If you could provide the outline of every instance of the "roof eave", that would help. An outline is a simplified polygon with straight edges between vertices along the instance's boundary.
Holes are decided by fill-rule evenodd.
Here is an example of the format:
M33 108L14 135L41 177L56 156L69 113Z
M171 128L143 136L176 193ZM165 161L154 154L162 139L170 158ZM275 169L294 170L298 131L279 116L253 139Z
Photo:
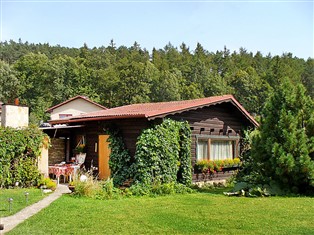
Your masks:
M148 120L153 120L157 118L163 118L169 115L173 115L181 113L186 111L199 109L200 108L208 107L210 106L219 104L229 102L233 103L242 114L256 127L259 127L259 123L247 112L241 104L237 102L235 98L233 96L231 97L226 99L211 103L199 105L171 112L161 114L153 115L147 117Z
M65 124L82 122L97 121L107 120L120 119L124 119L141 118L148 118L143 114L138 114L134 115L127 115L115 116L97 117L76 118L66 119L51 120L47 122L53 125L58 124Z
M250 115L238 101L234 98L230 99L232 100L232 102L245 117L256 127L259 127L260 126L258 122Z

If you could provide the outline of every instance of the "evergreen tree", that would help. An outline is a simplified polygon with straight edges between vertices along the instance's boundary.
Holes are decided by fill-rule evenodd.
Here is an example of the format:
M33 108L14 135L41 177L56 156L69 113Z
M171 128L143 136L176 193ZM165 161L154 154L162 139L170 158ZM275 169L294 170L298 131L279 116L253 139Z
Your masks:
M253 139L252 152L253 164L255 164L255 170L252 174L256 173L260 175L265 183L275 182L283 189L298 193L304 193L310 190L314 190L314 160L313 156L314 150L313 120L314 114L314 107L313 102L310 97L306 96L305 89L302 85L294 86L286 79L279 87L267 102L262 115L262 123L260 129L260 134Z

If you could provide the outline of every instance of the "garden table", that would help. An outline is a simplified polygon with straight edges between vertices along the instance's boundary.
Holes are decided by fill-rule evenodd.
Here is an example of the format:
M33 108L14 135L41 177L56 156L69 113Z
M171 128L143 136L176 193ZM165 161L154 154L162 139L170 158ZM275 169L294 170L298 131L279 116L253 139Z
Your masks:
M58 165L50 166L48 167L49 171L49 174L54 174L57 179L57 184L59 184L59 181L61 174L64 178L64 183L65 181L65 177L69 177L70 178L69 181L73 180L72 179L72 175L75 175L77 171L80 167L79 165L69 164L65 164L63 165Z

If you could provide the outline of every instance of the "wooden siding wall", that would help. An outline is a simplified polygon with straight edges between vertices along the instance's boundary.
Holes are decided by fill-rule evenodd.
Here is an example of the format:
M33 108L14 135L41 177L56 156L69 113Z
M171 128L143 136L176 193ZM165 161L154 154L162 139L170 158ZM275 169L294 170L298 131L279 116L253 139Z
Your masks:
M196 147L197 143L196 136L202 134L202 135L231 136L241 135L241 130L246 126L252 126L252 124L246 119L243 116L234 106L228 103L225 103L217 105L189 111L174 115L168 117L179 121L182 120L187 120L191 126L192 132L192 142L191 146L192 164L194 165L196 158Z
M138 136L140 135L141 131L149 126L149 122L145 119L124 119L122 120L108 121L98 122L100 121L84 123L85 127L81 132L77 132L77 134L85 132L86 136L86 149L87 153L85 163L85 168L89 169L93 160L93 166L98 167L98 146L95 152L95 142L98 145L98 135L103 135L108 127L113 126L120 131L124 141L124 143L129 152L131 156L134 156L136 148L136 144Z
M136 145L137 139L143 130L144 129L148 128L150 124L149 123L146 119L127 119L120 122L119 122L117 126L122 133L122 134L126 148L128 149L131 156L135 156Z

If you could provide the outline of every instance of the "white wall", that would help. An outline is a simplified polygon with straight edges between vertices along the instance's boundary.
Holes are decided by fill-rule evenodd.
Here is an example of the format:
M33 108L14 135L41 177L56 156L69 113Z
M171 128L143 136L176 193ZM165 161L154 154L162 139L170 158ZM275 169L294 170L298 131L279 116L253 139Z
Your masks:
M27 127L29 123L29 108L24 106L8 105L2 105L1 121L1 125L5 127L11 127L16 128L23 127Z
M59 118L59 114L72 114L72 116L74 116L91 112L103 110L102 108L87 101L82 99L76 99L56 108L51 112L51 120L61 119Z
M48 177L49 176L48 163L48 148L47 148L44 146L42 147L41 156L38 157L38 169L41 174L43 174L44 177Z

